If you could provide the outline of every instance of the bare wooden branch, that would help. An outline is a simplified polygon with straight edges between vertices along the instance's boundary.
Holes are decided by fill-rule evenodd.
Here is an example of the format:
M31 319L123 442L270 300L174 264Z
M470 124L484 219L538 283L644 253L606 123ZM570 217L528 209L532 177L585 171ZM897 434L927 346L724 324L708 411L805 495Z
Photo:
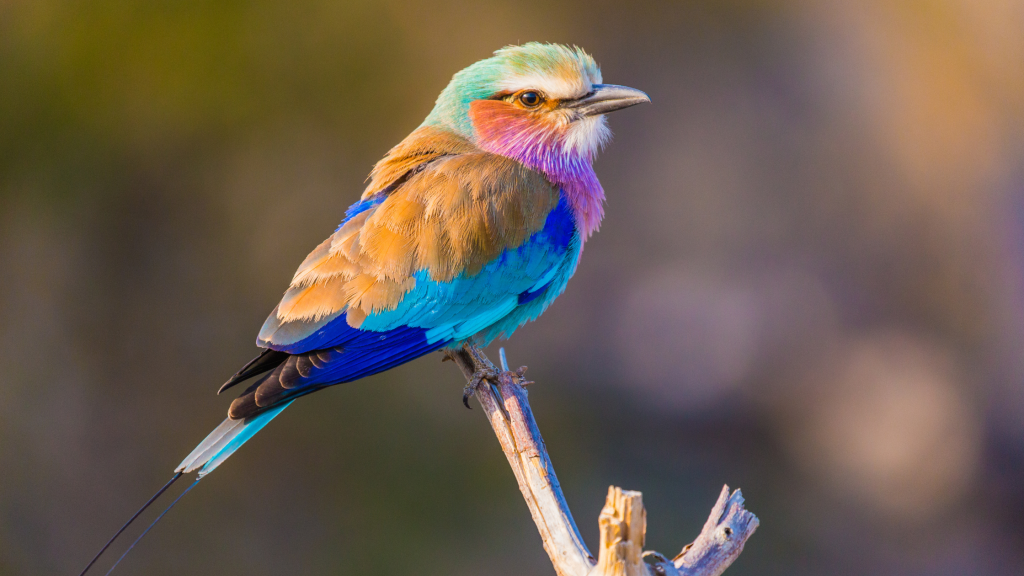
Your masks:
M747 540L758 527L758 519L743 507L744 502L740 490L730 493L728 486L724 487L700 535L671 561L657 552L643 552L646 530L646 515L641 493L610 486L605 506L599 517L601 536L599 557L596 561L585 546L570 512L528 401L523 378L525 367L515 372L509 371L502 352L502 370L496 368L478 348L468 345L459 350L448 352L448 357L458 365L469 383L482 381L475 394L502 447L558 576L719 576L739 556Z
M477 391L475 395L493 428L512 469L542 539L543 544L559 576L581 576L589 573L594 561L586 547L573 520L529 406L525 389L517 382L521 375L497 369L478 349L467 347L451 355L463 371L468 381L472 381L475 373L480 372L491 375ZM498 387L492 384L491 379L497 380Z
M716 503L698 538L692 543L686 546L672 561L682 576L719 576L740 555L747 540L759 526L759 519L744 508L744 499L739 489L731 493L727 484L722 490Z
M643 549L646 532L646 512L642 502L642 493L635 491L625 491L612 485L609 490L604 507L599 515L600 541L599 559L591 574L595 576L648 576L648 570L644 564Z

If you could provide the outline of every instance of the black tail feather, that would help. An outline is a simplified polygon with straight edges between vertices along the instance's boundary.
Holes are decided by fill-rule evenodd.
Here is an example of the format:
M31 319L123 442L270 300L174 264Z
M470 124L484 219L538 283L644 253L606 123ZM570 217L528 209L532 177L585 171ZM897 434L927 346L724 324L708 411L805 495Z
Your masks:
M110 539L99 551L92 559L79 576L84 576L100 557L119 536L155 501L177 480L183 475L179 471L137 511Z
M226 382L221 386L217 393L220 394L238 383L262 373L273 369L289 358L289 354L269 349L265 349L259 356L250 361L237 372Z
M118 559L107 572L105 576L109 576L117 566L128 554L148 533L188 492L198 484L201 478L198 478L187 488L147 527Z

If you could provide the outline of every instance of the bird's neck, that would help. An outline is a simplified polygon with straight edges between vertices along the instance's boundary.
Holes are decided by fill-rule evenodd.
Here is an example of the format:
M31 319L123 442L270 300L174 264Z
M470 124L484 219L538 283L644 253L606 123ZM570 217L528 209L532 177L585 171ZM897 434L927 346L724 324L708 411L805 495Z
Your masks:
M495 106L489 101L477 101L470 106L470 117L476 132L476 144L485 151L514 159L528 167L543 173L553 183L559 186L566 197L584 239L597 230L603 217L605 194L592 165L596 146L583 145L566 132L565 126L533 121L528 115L512 111L507 107Z

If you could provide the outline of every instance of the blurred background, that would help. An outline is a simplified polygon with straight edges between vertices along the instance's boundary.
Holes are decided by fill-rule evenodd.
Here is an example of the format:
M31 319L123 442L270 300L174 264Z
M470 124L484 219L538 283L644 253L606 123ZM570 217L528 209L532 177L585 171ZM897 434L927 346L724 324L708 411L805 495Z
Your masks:
M729 575L1016 575L1024 572L1024 3L1018 0L838 1L767 0L438 2L156 2L0 0L0 575L75 574L114 530L169 477L172 467L222 419L230 399L213 395L219 384L256 353L254 336L304 256L336 227L374 161L420 123L453 73L506 44L537 40L579 44L597 57L606 81L643 88L655 103L610 116L616 138L595 165L608 193L607 215L566 294L536 323L521 329L507 346L511 364L530 366L532 403L575 517L591 548L608 484L643 491L649 519L648 547L670 555L696 536L723 483L741 487L762 525ZM506 462L481 413L461 407L462 375L434 354L386 374L326 391L286 412L177 507L119 569L122 574L554 574Z

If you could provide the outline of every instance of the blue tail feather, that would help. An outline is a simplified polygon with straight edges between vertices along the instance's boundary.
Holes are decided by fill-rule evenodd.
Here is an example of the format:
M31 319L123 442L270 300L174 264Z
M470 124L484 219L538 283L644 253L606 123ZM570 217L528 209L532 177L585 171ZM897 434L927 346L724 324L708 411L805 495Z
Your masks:
M240 447L289 405L290 401L274 407L251 418L233 420L227 419L205 438L182 462L174 471L188 473L199 469L198 477L201 478L212 471L222 463Z

